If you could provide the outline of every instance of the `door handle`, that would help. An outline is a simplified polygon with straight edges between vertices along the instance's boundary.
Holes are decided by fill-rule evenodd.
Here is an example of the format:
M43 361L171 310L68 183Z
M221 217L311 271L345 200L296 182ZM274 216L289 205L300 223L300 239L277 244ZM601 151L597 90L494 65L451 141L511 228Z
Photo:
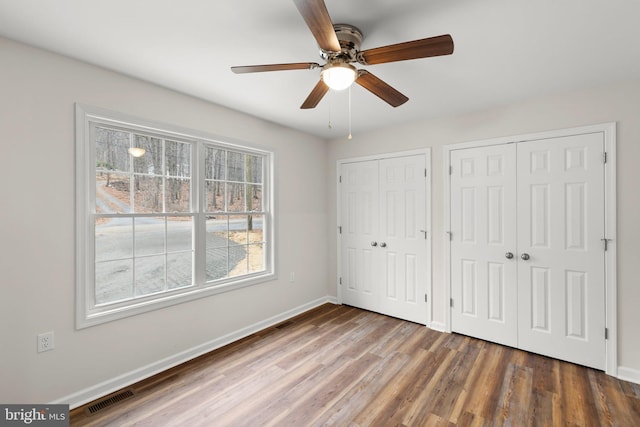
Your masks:
M524 252L521 256L521 259L525 261L529 260L530 258L529 254L525 253Z
M375 241L373 241L369 244L373 247L374 247L378 245L379 244Z
M514 256L512 252L507 252L505 255L506 258L508 259L512 259Z
M380 242L380 247L384 247L383 248L387 246L388 245L384 242L382 242L381 244Z

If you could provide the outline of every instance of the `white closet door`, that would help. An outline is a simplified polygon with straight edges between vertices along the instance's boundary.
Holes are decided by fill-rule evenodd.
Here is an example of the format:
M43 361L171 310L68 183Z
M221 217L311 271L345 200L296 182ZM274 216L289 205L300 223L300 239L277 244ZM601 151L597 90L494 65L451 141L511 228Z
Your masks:
M605 368L605 286L603 242L604 232L604 189L603 138L600 133L518 143L518 245L519 323L518 338L519 348L599 369Z
M343 303L423 324L427 323L427 307L425 296L429 284L428 259L428 241L422 230L426 230L426 155L416 155L342 164L341 168L340 223L342 229L340 245L342 296Z
M452 168L451 183L451 253L452 331L511 346L517 346L517 334L516 229L516 185L515 180L516 144L508 144L452 151L450 160Z
M425 177L426 159L424 155L412 156L380 160L380 222L378 243L380 291L380 312L386 314L426 325L427 313L425 299L427 283L427 248L425 214L426 181Z
M378 166L378 161L365 161L367 162L346 163L341 166L341 216L340 223L342 228L341 241L341 259L342 301L346 304L373 311L378 311L377 276L375 271L377 264L374 258L378 256L378 247L371 244L379 239L378 218L379 211Z

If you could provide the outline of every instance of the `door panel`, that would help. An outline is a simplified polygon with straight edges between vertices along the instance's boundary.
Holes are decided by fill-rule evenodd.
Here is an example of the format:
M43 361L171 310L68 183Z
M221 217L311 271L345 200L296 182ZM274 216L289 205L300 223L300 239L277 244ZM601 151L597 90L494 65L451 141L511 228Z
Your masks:
M427 241L421 230L426 230L426 181L425 177L426 159L424 155L380 159L380 192L383 196L383 202L380 209L380 242L379 249L384 261L380 264L383 269L380 273L385 291L380 301L380 312L426 325L427 312L424 297L426 293L428 277L426 264L427 256Z
M512 346L517 345L517 301L516 260L506 258L506 252L516 253L515 191L515 146L511 144L452 151L450 160L452 168L451 183L451 255L452 329L457 332Z
M462 273L461 277L462 281L462 294L461 298L462 302L462 314L475 317L479 315L477 308L476 299L478 292L477 286L476 261L472 260L465 260L461 260Z
M531 295L523 294L522 296L524 300L529 299L528 303L531 305L531 329L544 332L549 332L550 319L549 318L550 311L549 286L549 270L545 268L535 267L530 268Z
M550 213L549 188L549 184L538 184L530 186L530 212L531 210L529 227L530 233L530 246L537 248L548 248L550 238L549 217Z
M527 253L530 257L527 261L519 259L518 278L520 294L531 298L520 298L519 308L520 318L518 334L520 348L603 370L605 363L605 343L604 339L605 315L604 251L601 239L604 235L604 188L603 139L600 133L518 143L518 206L519 254Z
M500 263L488 263L488 319L490 320L503 322L507 319L504 318L504 307L505 303L503 290L505 281L504 274L504 266Z
M374 259L377 255L377 248L370 244L378 239L378 167L377 162L359 162L342 165L341 173L342 177L341 192L341 215L342 233L341 237L342 297L344 303L370 310L376 311L378 307L375 285L377 278L374 269L377 263Z

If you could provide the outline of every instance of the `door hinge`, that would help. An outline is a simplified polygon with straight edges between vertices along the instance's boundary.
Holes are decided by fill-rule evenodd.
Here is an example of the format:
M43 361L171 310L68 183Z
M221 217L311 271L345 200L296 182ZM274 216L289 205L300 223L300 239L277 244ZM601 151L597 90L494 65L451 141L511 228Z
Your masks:
M425 168L424 171L424 176L426 179L427 175L427 168Z
M339 179L339 183L342 183L342 178L340 174Z
M608 328L605 327L604 336L605 340L608 340Z
M342 234L342 226L338 226L339 235L340 234Z
M428 302L428 297L426 293L424 296L424 299L425 303Z
M449 175L452 175L452 167L450 164L449 169Z
M603 161L606 165L607 161L607 154L606 150L603 154Z
M450 298L450 307L454 308L452 307L454 307L454 302L453 298Z
M340 276L339 280L339 284L342 285L342 279Z

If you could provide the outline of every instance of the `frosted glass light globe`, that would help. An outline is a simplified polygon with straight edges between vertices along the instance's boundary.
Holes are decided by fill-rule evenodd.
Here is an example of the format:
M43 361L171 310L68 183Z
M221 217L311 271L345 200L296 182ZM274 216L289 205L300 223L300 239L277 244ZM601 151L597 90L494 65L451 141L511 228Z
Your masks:
M321 72L321 77L325 84L332 89L337 91L347 89L355 81L357 74L355 67L349 64L343 63L331 64Z

